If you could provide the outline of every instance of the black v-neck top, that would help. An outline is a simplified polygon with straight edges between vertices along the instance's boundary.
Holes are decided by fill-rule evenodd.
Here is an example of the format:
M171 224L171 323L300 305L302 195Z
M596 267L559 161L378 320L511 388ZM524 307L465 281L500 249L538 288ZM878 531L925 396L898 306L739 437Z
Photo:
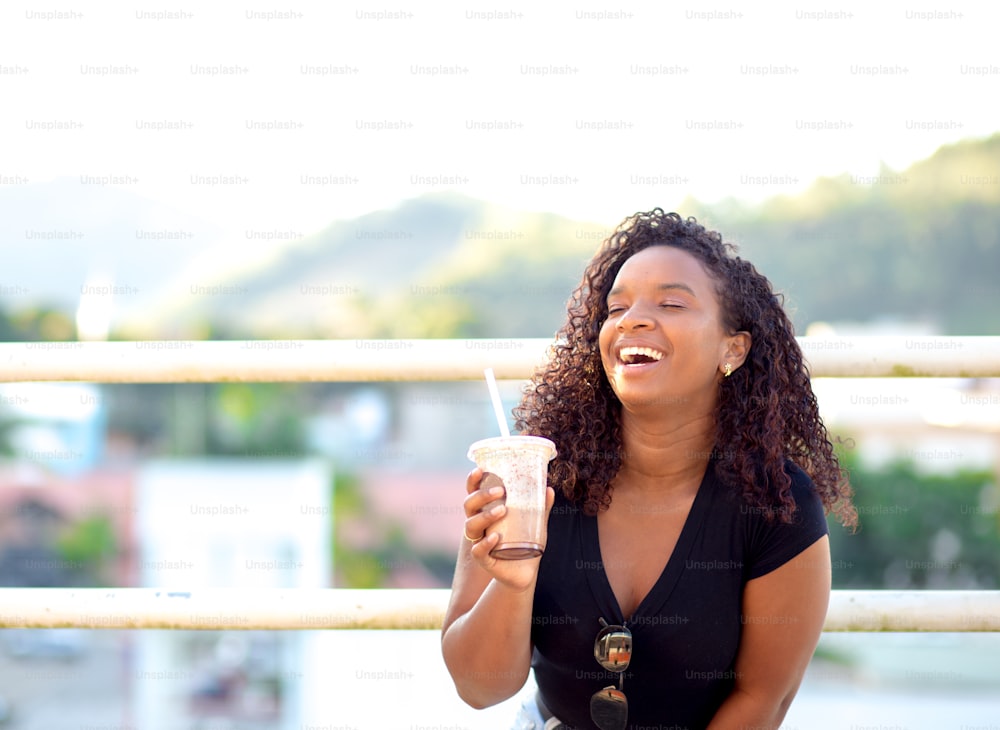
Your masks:
M532 637L534 648L532 663L537 685L547 707L565 723L581 730L593 728L589 711L591 694L608 685L618 686L618 674L606 671L595 660L592 649L603 618L610 624L625 624L633 634L633 655L624 676L624 690L629 706L629 728L704 728L731 691L735 680L735 661L741 633L741 598L746 583L783 565L828 532L823 507L810 478L790 461L786 469L792 478L792 493L797 505L794 524L768 520L760 511L747 506L736 490L717 479L713 462L707 469L675 547L660 577L630 617L623 616L603 568L596 520L558 493L549 521L547 546L541 561L534 599Z

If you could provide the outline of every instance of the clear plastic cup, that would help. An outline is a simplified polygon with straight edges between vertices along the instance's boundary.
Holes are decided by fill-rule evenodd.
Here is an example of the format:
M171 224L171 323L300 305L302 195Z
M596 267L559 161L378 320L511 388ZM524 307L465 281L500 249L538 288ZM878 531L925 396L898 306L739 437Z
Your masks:
M500 540L490 554L497 559L527 559L539 556L544 552L546 531L545 516L545 499L549 461L556 456L555 443L543 437L519 435L478 440L469 447L468 457L485 472L479 488L488 489L494 486L504 486L506 496L486 506L483 510L488 510L495 504L506 504L507 513L487 530L487 534L500 533Z

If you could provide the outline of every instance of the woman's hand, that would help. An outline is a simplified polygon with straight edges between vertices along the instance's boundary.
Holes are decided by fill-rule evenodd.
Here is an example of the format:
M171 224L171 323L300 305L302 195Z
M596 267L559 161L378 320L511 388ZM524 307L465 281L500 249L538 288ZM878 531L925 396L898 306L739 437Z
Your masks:
M499 535L484 536L506 513L503 488L479 490L485 473L477 467L467 476L464 527L466 535L461 542L452 589L442 628L442 652L448 670L462 699L472 707L481 708L490 706L514 696L523 686L530 674L532 611L540 558L516 560L497 560L489 554L499 541ZM555 498L555 492L549 487L546 497L546 522Z
M497 531L487 535L487 530L506 514L506 507L502 502L505 492L503 486L496 486L483 490L479 489L484 472L478 466L469 473L466 486L468 494L464 502L465 516L464 530L471 555L477 564L502 585L514 591L522 592L533 587L541 558L533 558L517 560L499 560L491 556L490 551L499 543L500 535ZM554 502L554 490L547 486L544 524L547 525L548 517ZM541 540L544 544L546 537L544 533Z

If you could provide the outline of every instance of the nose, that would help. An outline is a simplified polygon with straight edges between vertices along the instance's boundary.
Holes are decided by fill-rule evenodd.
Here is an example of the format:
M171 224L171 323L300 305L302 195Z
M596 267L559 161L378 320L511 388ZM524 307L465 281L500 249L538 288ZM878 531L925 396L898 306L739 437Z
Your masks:
M640 302L635 303L619 316L617 324L617 329L621 332L633 331L639 329L651 328L653 325L653 319L648 313L647 308Z

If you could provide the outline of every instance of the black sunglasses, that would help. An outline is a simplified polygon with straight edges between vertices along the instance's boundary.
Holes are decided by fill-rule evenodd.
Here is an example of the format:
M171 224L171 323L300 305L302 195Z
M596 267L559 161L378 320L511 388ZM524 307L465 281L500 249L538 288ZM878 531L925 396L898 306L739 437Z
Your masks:
M622 730L626 727L628 714L628 703L623 691L623 674L629 665L632 651L632 634L625 626L609 625L604 619L599 618L602 628L598 634L594 646L594 657L604 669L619 674L618 688L612 685L598 691L591 697L590 706L592 722L601 730Z

